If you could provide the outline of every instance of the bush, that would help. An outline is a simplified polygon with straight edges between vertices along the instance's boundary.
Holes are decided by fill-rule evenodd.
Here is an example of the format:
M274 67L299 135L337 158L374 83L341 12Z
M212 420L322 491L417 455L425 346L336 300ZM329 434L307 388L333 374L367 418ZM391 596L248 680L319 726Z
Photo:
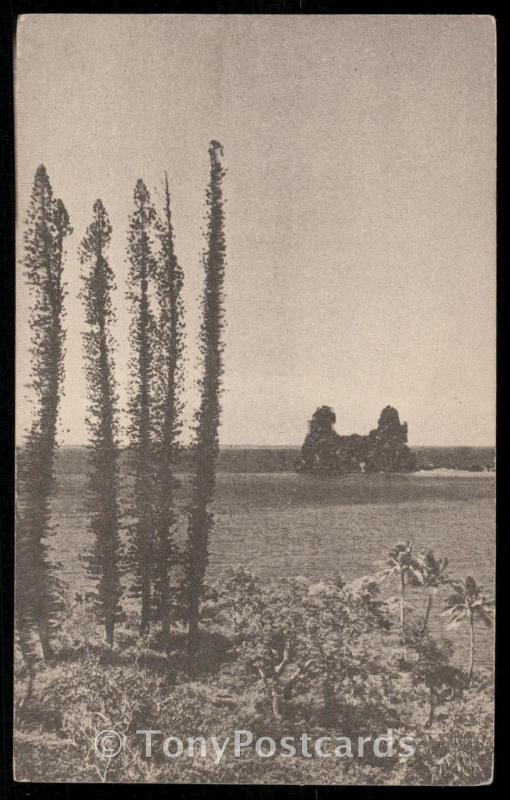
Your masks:
M242 569L228 571L221 580L207 586L199 653L200 675L192 682L185 671L183 629L172 630L170 651L165 655L157 638L138 638L136 617L129 614L119 626L114 649L104 645L87 603L71 607L54 664L39 674L31 719L18 715L16 735L16 774L17 780L137 782L315 783L414 784L448 783L463 785L490 781L492 766L492 700L490 675L477 671L470 689L463 687L463 673L449 662L454 649L427 636L414 643L415 660L403 668L400 651L388 629L388 609L378 595L377 581L369 577L346 583L311 583L304 578L289 579L269 586ZM377 758L369 748L364 757L351 758L287 757L279 751L267 758L260 758L253 748L246 748L238 758L229 745L219 763L209 747L204 758L199 755L200 741L192 757L167 758L161 747L164 736L186 738L215 735L220 742L241 728L260 736L299 738L305 732L316 740L321 736L376 737L390 730L396 742L403 735L413 736L416 753L406 760L400 760L398 747L392 758ZM93 745L100 730L116 730L124 745L116 758L100 758ZM163 733L154 740L153 757L145 758L143 736L135 732L152 728ZM22 661L17 665L17 695L21 701L26 679Z

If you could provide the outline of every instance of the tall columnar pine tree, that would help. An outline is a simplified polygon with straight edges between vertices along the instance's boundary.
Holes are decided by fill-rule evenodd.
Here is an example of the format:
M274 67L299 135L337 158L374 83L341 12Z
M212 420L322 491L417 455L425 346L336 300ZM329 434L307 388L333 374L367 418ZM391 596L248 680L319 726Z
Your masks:
M175 254L173 228L168 180L165 174L165 200L163 213L156 223L160 247L156 276L156 287L159 309L159 316L157 328L156 413L157 424L155 453L156 458L155 537L154 578L154 605L156 616L161 620L162 640L163 647L167 651L169 643L171 598L170 593L170 569L177 556L173 541L173 531L176 520L174 505L174 478L173 465L175 461L181 427L183 370L182 366L184 326L182 297L183 275Z
M89 454L91 468L89 477L90 527L93 537L93 545L88 557L88 572L96 583L95 603L98 616L104 626L106 642L113 647L115 623L121 612L119 601L121 593L119 562L118 446L117 394L114 373L114 341L110 330L115 317L110 294L115 288L114 276L106 257L112 230L108 216L101 200L97 200L93 207L93 218L80 245L80 261L86 268L83 278L82 296L85 306L87 329L84 334L84 349L88 387L88 410L87 423L90 437Z
M213 514L208 510L215 491L216 465L219 446L218 433L220 418L220 393L221 389L224 317L224 281L226 249L224 227L224 206L222 184L225 171L222 165L223 148L218 142L212 141L209 148L210 162L210 183L206 193L206 201L209 218L207 232L207 243L204 255L205 284L202 299L202 320L200 334L200 348L203 360L203 373L199 383L201 394L200 404L196 417L196 437L194 449L194 471L189 516L186 562L186 600L189 630L188 635L189 668L193 669L198 640L200 603L208 555L208 539L213 523Z
M156 271L156 261L153 250L153 238L156 215L149 193L141 178L134 188L134 210L130 218L130 225L128 234L129 286L128 298L132 306L132 317L130 335L132 347L129 409L130 417L129 431L131 462L134 476L133 495L133 520L128 556L129 564L134 576L133 590L136 596L141 597L141 633L148 633L152 614L152 593L154 562L154 492L155 466L153 455L155 416L154 399L155 385L155 365L154 354L156 335L151 288Z
M17 514L16 589L16 610L20 644L27 661L36 658L39 638L45 660L52 655L51 639L60 603L58 581L48 558L48 545L51 532L50 502L54 489L54 471L59 403L64 372L63 362L65 333L63 326L65 289L62 277L64 258L64 239L72 232L67 212L61 200L55 199L46 169L41 164L36 171L24 234L24 262L25 274L32 300L31 311L31 388L33 396L33 420L20 456L18 467L19 504Z

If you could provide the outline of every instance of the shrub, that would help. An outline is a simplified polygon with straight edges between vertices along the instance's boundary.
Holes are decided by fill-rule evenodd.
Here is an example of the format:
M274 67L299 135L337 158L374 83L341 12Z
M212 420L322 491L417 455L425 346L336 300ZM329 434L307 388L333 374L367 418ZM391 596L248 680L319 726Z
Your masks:
M72 606L55 665L48 667L38 688L39 717L29 723L18 719L16 736L17 776L20 780L156 782L431 784L435 783L470 784L490 781L492 766L492 707L491 676L478 669L469 690L455 679L464 674L449 662L454 648L427 635L415 643L416 659L403 670L397 641L388 635L386 610L371 576L347 583L310 582L302 577L267 585L243 569L231 570L205 590L196 680L189 680L185 654L186 630L173 628L167 653L155 635L137 638L137 616L128 614L118 628L115 647L110 650L90 628L97 623L88 604ZM167 758L161 748L163 736L194 737L215 735L220 742L242 728L257 737L270 736L278 742L282 736L346 736L356 743L359 735L374 738L391 730L393 737L413 736L416 754L403 762L398 755L379 759L368 750L363 757L329 758L275 755L262 759L249 747L237 758L230 746L218 763L210 747L201 758L198 745L193 757ZM99 758L93 745L97 732L109 729L119 732L124 746L120 755L110 759ZM135 731L150 728L163 732L155 741L152 758L145 758L143 737ZM24 677L19 666L18 682Z

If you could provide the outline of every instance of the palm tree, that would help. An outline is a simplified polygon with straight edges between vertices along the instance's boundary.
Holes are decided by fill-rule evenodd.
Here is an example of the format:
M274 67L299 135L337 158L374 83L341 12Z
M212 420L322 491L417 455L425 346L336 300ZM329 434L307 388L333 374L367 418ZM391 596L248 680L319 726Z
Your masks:
M474 625L475 619L479 619L488 627L492 626L491 610L495 602L486 598L482 593L481 588L471 576L467 576L464 583L457 581L451 583L454 593L445 599L445 609L441 616L448 616L451 620L447 628L458 628L467 618L470 628L470 649L467 682L468 688L472 678L474 662L475 636Z
M432 551L428 551L424 558L424 586L429 589L427 604L421 634L422 640L425 635L427 628L433 603L433 599L439 586L443 585L449 581L449 576L447 572L448 562L448 558L441 559L436 559Z
M399 603L399 619L403 660L407 660L406 640L405 631L405 588L407 584L416 585L424 585L424 563L423 558L414 553L411 542L398 542L389 552L387 562L383 570L383 579L394 577L398 579L400 588Z

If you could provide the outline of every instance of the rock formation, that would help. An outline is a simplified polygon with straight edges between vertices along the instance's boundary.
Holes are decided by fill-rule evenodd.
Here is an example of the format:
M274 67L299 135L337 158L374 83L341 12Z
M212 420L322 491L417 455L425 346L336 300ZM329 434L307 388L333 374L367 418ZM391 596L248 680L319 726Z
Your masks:
M416 468L415 458L407 445L407 423L400 423L398 411L390 406L385 407L381 413L377 427L366 436L356 434L341 436L334 429L336 415L330 406L320 406L314 413L309 423L309 432L303 444L301 470L321 474L329 474L359 472L409 472Z

